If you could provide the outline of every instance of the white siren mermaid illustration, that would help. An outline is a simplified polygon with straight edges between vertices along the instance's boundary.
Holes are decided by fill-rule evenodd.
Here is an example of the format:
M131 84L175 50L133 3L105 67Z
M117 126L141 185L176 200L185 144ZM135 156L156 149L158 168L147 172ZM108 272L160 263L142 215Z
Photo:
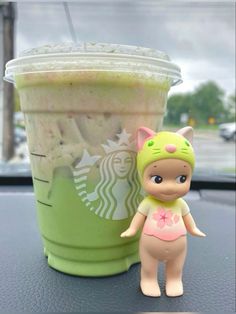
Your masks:
M127 218L134 214L142 196L135 163L136 157L134 142L129 142L130 135L124 130L119 134L116 135L120 139L116 142L109 140L107 140L108 145L102 145L102 146L106 154L102 159L102 156L91 156L85 149L80 161L75 167L74 176L74 180L78 194L88 209L102 218L114 220L119 220ZM92 169L99 159L100 163L99 168L100 179L96 186L94 186L92 191L88 191L88 177ZM91 178L89 181L89 189L91 189Z

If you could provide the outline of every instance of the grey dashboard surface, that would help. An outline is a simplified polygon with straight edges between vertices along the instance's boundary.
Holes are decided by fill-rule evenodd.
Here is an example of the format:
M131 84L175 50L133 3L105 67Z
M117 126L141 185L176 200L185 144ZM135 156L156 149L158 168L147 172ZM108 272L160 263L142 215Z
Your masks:
M162 292L161 298L151 298L143 296L139 289L139 278L140 264L133 265L127 272L115 276L99 278L86 278L66 275L48 267L47 260L44 256L36 218L35 202L32 188L26 187L1 187L0 192L0 307L2 311L7 312L104 312L200 312L210 311L228 313L235 312L235 195L233 191L210 191L190 192L187 201L199 228L207 234L207 238L198 238L188 235L188 253L185 265L183 278L185 292L184 296L176 298L168 298L164 292L164 268L162 264L159 274L159 281Z

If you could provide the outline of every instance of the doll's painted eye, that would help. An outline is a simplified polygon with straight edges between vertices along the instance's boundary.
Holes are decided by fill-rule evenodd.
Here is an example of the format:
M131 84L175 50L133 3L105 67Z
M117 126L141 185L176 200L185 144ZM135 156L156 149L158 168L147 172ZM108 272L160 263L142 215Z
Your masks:
M176 178L176 182L180 184L185 182L187 180L187 176L183 175L181 175Z
M163 178L161 176L157 175L151 177L151 181L154 183L159 184L163 181Z

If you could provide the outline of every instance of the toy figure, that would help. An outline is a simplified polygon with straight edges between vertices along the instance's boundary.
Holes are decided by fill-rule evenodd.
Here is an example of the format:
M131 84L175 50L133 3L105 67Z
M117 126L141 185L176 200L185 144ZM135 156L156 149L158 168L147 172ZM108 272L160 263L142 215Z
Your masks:
M185 195L190 189L190 183L195 161L193 148L191 144L193 137L193 129L190 127L183 128L176 132L161 132L157 133L145 127L140 127L137 133L137 146L138 150L137 159L137 167L143 188L148 195L141 203L128 229L120 235L123 237L130 237L135 235L139 229L144 225L140 241L141 277L140 286L144 295L155 297L159 297L161 294L157 279L158 263L162 261L166 263L166 295L170 297L175 297L183 294L182 271L186 255L187 243L186 235L187 231L192 235L203 237L207 236L198 229L192 217L187 204L181 197Z

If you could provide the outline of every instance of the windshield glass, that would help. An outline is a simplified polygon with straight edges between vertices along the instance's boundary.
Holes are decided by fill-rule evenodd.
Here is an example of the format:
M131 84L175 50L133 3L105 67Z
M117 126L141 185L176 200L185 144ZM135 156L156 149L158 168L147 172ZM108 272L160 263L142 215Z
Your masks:
M196 175L212 176L214 174L231 176L235 174L235 146L236 136L235 113L235 5L234 1L136 1L108 1L44 2L11 3L9 12L8 3L0 4L0 74L4 75L5 63L10 59L18 57L21 51L48 44L67 42L102 42L147 47L166 52L170 56L172 61L181 68L183 83L171 88L168 97L167 108L164 119L162 129L166 130L175 131L186 125L193 126L195 134L193 144L196 154ZM0 87L0 176L26 176L31 175L24 117L20 109L20 100L16 88L11 95L9 83L1 80ZM14 52L7 60L6 53L7 49L4 30L7 19L12 30L12 48ZM5 18L8 13L10 18Z

